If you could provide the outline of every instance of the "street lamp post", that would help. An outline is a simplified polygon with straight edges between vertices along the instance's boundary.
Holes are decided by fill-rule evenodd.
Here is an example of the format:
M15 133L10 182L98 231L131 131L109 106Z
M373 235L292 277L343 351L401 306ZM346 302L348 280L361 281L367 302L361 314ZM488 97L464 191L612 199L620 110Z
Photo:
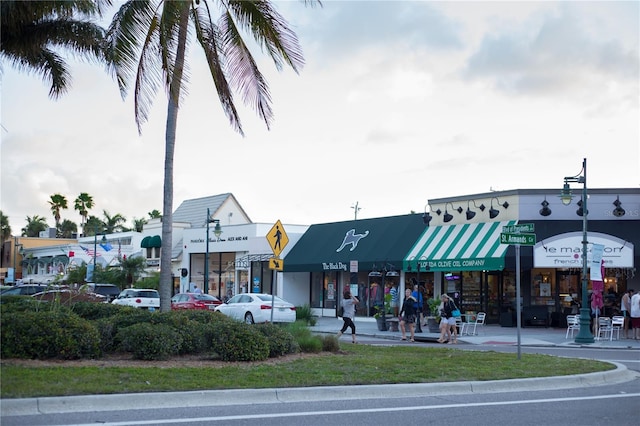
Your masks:
M15 237L14 240L14 244L13 265L13 285L16 285L17 281L17 261L16 263L18 251L19 252L21 252L23 248L23 244L19 243L17 237ZM20 250L18 250L18 247L20 247Z
M88 282L95 282L95 278L97 255L97 241L98 227L96 224L94 234L94 241L93 260L93 264L91 270L87 269L87 273L86 280ZM107 240L105 235L103 234L101 241L101 244L106 244Z
M584 158L581 172L575 176L565 177L563 189L560 195L561 200L564 205L569 205L573 198L572 192L569 185L571 182L583 184L582 193L582 208L583 212L582 216L583 220L582 255L582 305L580 311L580 329L575 341L577 343L594 343L594 338L591 329L591 325L590 308L588 299L587 256L587 247L588 243L587 232L588 215L587 202L587 159Z
M211 209L207 208L206 231L206 247L204 269L204 293L208 295L209 289L209 226L210 223L215 223L214 233L218 239L222 232L219 219L213 219L211 216L210 210Z

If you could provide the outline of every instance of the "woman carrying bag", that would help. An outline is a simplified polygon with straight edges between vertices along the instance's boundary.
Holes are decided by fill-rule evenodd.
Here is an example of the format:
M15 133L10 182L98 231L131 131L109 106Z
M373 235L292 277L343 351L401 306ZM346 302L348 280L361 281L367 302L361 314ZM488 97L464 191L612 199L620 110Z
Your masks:
M446 293L441 296L442 301L441 316L442 317L440 326L441 328L441 335L437 342L442 343L457 344L457 336L456 317L453 315L457 308L454 302Z

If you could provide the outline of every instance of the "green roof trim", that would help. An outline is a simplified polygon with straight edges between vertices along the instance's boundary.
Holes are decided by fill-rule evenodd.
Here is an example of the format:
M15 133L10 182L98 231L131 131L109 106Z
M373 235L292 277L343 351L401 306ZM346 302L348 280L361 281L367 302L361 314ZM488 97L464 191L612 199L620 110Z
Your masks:
M311 225L302 237L285 257L283 263L283 272L350 271L350 261L358 261L359 271L378 269L391 265L397 270L401 270L403 259L424 230L425 226L421 214L406 215Z

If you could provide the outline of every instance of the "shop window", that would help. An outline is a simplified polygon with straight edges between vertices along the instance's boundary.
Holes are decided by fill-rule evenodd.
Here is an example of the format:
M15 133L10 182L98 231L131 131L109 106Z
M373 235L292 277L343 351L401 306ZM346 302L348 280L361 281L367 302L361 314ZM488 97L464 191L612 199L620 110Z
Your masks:
M531 305L555 305L555 289L552 280L552 276L551 272L547 271L534 270L532 275L533 275L531 286Z

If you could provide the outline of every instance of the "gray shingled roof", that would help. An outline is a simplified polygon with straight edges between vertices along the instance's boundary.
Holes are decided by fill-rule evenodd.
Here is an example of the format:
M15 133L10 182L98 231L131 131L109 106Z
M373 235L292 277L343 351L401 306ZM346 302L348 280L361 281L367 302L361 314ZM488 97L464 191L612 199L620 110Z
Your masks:
M173 214L173 221L176 222L190 223L193 228L202 227L206 224L206 219L207 208L209 208L211 214L215 214L215 213L229 197L233 197L234 196L230 193L216 195L183 201Z

